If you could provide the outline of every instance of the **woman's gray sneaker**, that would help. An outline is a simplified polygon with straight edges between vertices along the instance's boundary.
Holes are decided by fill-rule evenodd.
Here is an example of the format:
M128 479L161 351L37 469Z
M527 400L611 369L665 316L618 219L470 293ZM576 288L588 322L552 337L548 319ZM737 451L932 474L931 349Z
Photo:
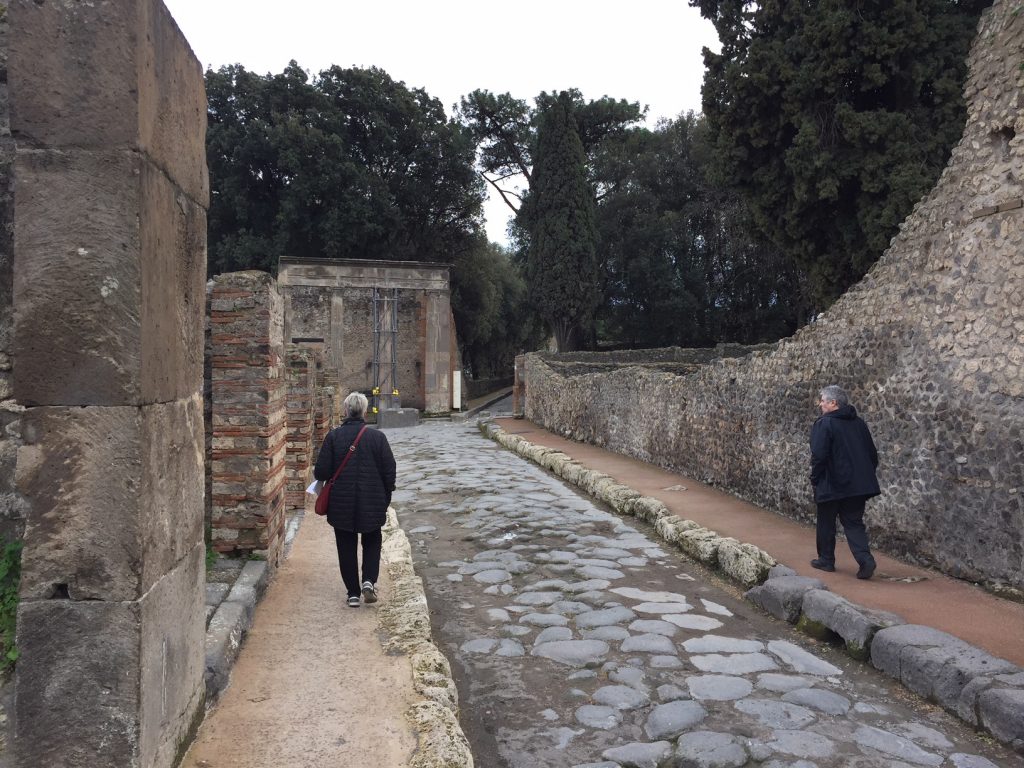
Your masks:
M351 596L347 598L347 603L349 607L360 607L360 600L358 596Z
M373 603L377 602L377 596L375 586L369 581L362 582L362 590L363 600L367 603Z

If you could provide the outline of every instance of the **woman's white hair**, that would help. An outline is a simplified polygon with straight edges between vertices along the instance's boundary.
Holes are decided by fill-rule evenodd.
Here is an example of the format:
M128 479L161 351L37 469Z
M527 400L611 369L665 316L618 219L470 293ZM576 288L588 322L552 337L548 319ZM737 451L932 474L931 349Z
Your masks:
M366 396L359 392L353 392L344 399L343 403L346 415L352 417L361 417L365 415L368 405L368 401Z

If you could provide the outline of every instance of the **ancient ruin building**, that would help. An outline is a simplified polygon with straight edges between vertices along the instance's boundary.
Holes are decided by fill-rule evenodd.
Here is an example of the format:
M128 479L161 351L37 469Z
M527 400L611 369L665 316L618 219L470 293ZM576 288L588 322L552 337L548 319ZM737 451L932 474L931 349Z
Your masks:
M450 300L449 266L434 263L286 258L280 259L279 282L285 305L285 339L292 344L322 344L325 348L325 365L336 372L340 389L345 392L357 390L369 393L378 382L384 383L384 397L397 388L401 405L432 413L449 413L460 393L453 390L453 375L457 378L460 367Z

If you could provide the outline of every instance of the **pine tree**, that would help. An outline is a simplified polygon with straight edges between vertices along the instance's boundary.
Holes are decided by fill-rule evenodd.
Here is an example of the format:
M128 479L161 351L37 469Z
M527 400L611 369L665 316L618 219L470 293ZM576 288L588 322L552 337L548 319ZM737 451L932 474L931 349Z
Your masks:
M541 316L551 326L559 351L568 351L581 346L580 329L588 327L601 298L594 215L594 196L586 177L586 158L572 110L569 94L562 93L547 105L540 116L531 185L522 218L531 233L527 260L527 275L531 297Z

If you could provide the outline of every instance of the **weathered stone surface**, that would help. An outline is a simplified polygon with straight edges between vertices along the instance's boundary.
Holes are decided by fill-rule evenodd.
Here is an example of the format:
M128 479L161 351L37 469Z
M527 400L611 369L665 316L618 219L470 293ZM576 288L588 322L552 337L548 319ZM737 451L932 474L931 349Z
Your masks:
M610 706L584 705L576 710L575 717L582 724L592 728L604 730L617 726L623 720L619 709Z
M648 737L655 740L672 739L701 722L707 715L707 710L697 702L691 701L674 701L653 707L643 727Z
M205 291L205 210L182 194L148 160L133 153L42 152L19 152L15 174L19 213L15 222L17 254L14 276L15 331L14 350L18 363L13 375L16 398L24 405L143 405L190 397L201 388L203 358L202 313ZM59 295L61 312L52 311ZM181 312L183 302L196 311Z
M612 707L619 710L630 710L645 706L650 703L650 698L646 693L634 687L625 685L611 685L601 687L594 692L593 699L599 704Z
M623 768L663 768L671 755L671 744L665 741L650 743L643 743L637 742L605 750L601 756L606 759L613 761Z
M698 731L682 735L677 742L676 759L678 768L739 768L747 763L748 754L742 743L730 734L707 731Z
M811 590L823 590L827 589L824 583L817 579L792 575L772 578L763 584L753 588L745 593L746 598L777 618L793 623L799 618L805 593Z
M73 600L131 600L140 598L202 539L203 505L202 468L202 405L198 394L189 400L142 407L34 408L25 412L23 431L25 443L19 451L18 485L31 507L26 526L20 593L23 599L47 599L63 584Z
M726 701L742 699L750 694L753 689L752 684L743 678L739 677L722 675L704 675L688 677L686 683L693 698L699 700Z
M11 37L9 64L13 129L37 144L93 150L116 149L139 150L147 154L193 199L205 205L208 197L205 145L206 99L202 69L163 3L153 0L115 0L100 14L94 8L35 3L21 0L8 4L12 24L19 32Z
M670 638L660 634L649 633L629 637L622 642L621 649L624 652L637 652L663 654L674 654L676 649L674 644Z
M567 665L584 667L599 663L609 651L609 647L606 642L598 640L567 640L544 643L534 647L532 654L553 660Z
M791 667L798 673L825 676L830 676L843 674L840 669L793 644L786 641L773 640L767 644L768 650L776 656L785 664Z
M720 541L717 551L718 563L721 570L740 583L748 587L752 587L765 581L768 577L770 569L776 565L776 561L764 551L750 544L742 543L730 538L725 538Z
M869 726L861 726L855 733L855 739L863 747L868 747L890 756L916 765L931 766L940 766L944 759L939 755L925 751L908 739L887 732L881 729Z
M756 653L764 650L764 642L713 635L709 634L699 638L692 638L682 643L684 649L690 653Z
M738 710L755 717L767 727L774 729L800 729L814 722L817 718L812 711L805 707L785 702L776 701L771 699L756 699L750 698L737 701L734 705Z
M773 751L795 756L801 758L822 759L830 757L835 753L835 747L832 741L825 736L808 731L779 729L773 732L774 739L766 745Z
M800 688L785 693L782 698L785 702L801 705L823 713L835 715L842 715L848 713L852 703L846 698L830 691L813 688Z
M806 591L803 598L802 611L806 617L827 627L842 638L851 652L856 656L866 659L872 639L878 630L904 623L900 617L891 613L864 608L828 591L817 589Z
M702 671L740 675L777 669L779 665L764 653L739 653L737 654L708 654L691 656L690 661L696 668Z
M1011 746L1019 752L1024 752L1024 689L1016 688L993 688L982 693L979 697L978 707L980 724L987 729L1001 741Z
M582 629L621 624L635 619L636 615L632 610L621 606L579 614L575 618L576 626Z

